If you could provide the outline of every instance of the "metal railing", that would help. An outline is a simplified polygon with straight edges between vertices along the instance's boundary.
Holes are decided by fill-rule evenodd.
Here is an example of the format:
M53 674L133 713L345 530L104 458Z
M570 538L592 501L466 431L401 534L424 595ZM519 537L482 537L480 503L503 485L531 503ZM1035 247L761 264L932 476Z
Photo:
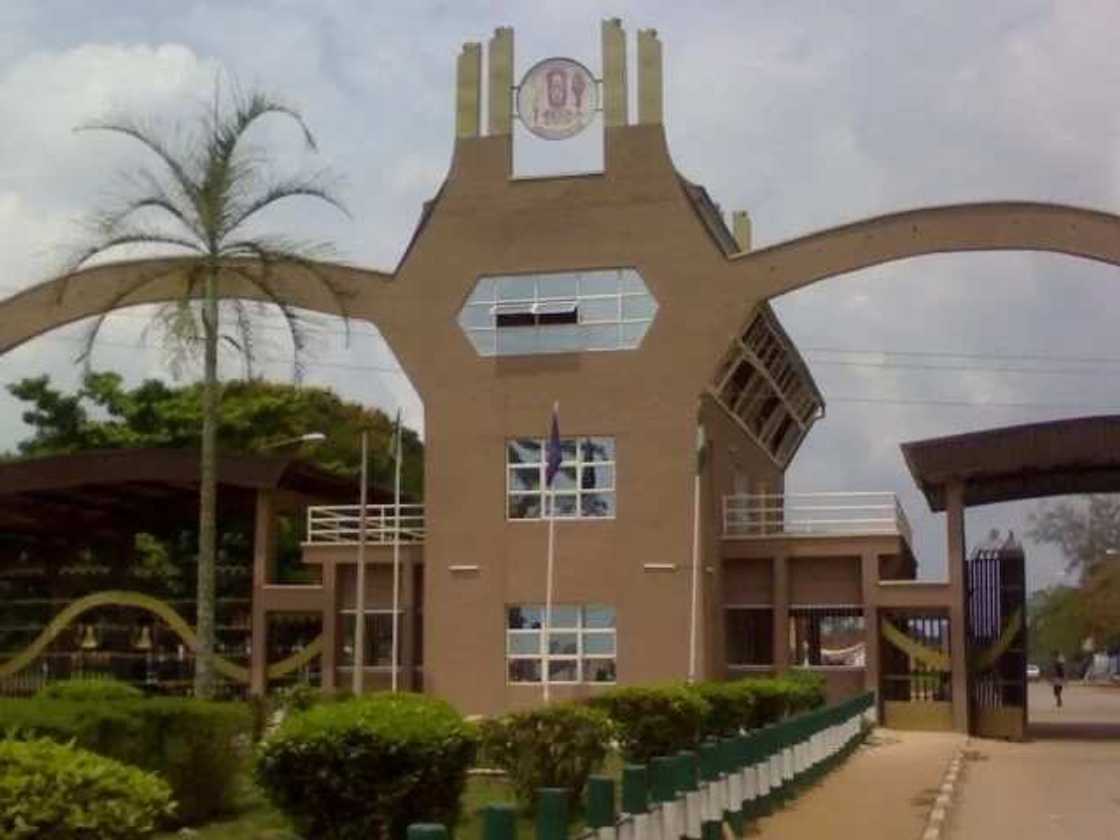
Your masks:
M423 543L425 536L424 505L403 504L399 507L400 517L398 522L395 513L395 506L391 504L366 505L365 513L366 544L375 545L392 544L398 532L401 543ZM312 506L307 509L307 544L358 544L362 526L359 505Z
M805 535L824 536L881 534L902 536L908 543L912 540L910 524L896 494L889 492L819 492L788 494L746 494L728 495L723 498L723 534L727 537L765 537L785 535Z

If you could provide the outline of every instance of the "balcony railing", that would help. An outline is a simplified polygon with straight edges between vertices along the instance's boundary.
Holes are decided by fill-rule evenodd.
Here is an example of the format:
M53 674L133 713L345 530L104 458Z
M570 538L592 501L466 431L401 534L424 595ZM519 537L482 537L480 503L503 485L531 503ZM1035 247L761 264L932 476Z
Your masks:
M888 492L821 492L792 494L742 494L725 496L723 500L723 532L725 537L758 538L786 535L839 536L854 535L898 535L911 543L911 527L896 494Z
M370 545L392 544L398 533L401 544L422 543L425 537L424 505L404 504L399 506L400 514L399 521L395 515L396 507L391 504L366 505L365 512L366 543ZM307 512L307 542L313 544L334 544L357 545L360 540L362 522L359 505L338 506L311 506Z

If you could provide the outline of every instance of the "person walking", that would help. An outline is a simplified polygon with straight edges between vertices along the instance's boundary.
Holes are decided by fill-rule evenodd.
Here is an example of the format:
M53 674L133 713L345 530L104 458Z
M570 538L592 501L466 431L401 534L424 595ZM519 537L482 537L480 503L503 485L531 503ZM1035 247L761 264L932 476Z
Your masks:
M1055 652L1051 675L1051 680L1057 708L1062 708L1062 693L1064 686L1066 677L1064 656L1061 653Z

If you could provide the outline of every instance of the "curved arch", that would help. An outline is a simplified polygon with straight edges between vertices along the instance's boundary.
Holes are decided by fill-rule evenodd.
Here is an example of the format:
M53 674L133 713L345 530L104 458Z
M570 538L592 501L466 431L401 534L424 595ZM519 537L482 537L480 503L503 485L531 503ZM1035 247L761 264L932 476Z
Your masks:
M1055 204L1020 202L985 202L916 209L866 219L728 258L735 270L749 276L753 288L762 298L771 298L833 276L892 261L928 254L976 251L1009 250L1048 251L1120 266L1120 215Z
M105 312L141 304L167 302L185 297L189 288L188 271L198 263L189 258L156 258L102 264L48 280L0 301L0 354L52 329ZM275 266L271 283L279 298L293 306L326 314L367 319L371 307L376 309L393 288L393 275L324 261L309 268L294 264ZM229 271L219 279L222 297L269 302L269 298L242 277ZM318 279L308 277L312 270Z
M173 607L156 598L139 592L110 590L91 594L71 603L51 621L29 646L12 658L0 664L0 678L11 677L34 661L58 635L83 613L95 608L107 606L124 606L142 609L159 617L195 652L198 648L198 638L194 630ZM322 652L323 636L319 635L301 651L269 666L266 673L269 678L278 678L306 664ZM214 658L215 669L225 677L243 683L249 683L249 670L215 653Z

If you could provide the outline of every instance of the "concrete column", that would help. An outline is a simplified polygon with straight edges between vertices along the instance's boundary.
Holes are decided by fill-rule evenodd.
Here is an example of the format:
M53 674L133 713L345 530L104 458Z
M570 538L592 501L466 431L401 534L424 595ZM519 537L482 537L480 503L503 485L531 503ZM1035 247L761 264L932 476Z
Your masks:
M880 643L877 602L879 575L879 555L873 552L865 552L861 559L862 589L865 629L865 658L864 689L878 692L879 686L880 658L879 641Z
M509 27L498 27L488 44L488 132L490 136L509 135L512 131L512 96L514 64L514 48L513 29Z
M271 489L259 489L256 495L253 552L253 569L251 611L250 670L250 694L257 696L262 695L267 691L267 673L268 616L263 603L263 587L275 580L275 492Z
M772 560L773 608L773 658L775 671L780 674L788 669L790 660L789 633L789 607L790 603L789 558L785 555L777 555Z
M603 113L605 128L626 126L628 121L627 101L628 97L626 62L625 32L619 18L602 21L601 30Z
M950 596L950 654L952 697L954 730L967 733L969 725L967 660L966 653L965 578L966 545L963 496L965 488L961 482L956 481L946 486L947 559Z
M657 36L656 30L648 29L638 31L638 124L661 124L663 119L662 45Z
M457 64L456 99L456 139L477 137L480 131L481 115L481 45L477 43L466 43L458 57Z
M324 692L331 693L337 690L337 669L339 641L338 637L339 623L338 566L334 559L324 561L322 567L323 607L322 620L323 650L321 656L321 687Z
M748 211L744 210L741 210L732 212L732 230L733 236L741 252L749 252L751 249L752 235L752 222Z

